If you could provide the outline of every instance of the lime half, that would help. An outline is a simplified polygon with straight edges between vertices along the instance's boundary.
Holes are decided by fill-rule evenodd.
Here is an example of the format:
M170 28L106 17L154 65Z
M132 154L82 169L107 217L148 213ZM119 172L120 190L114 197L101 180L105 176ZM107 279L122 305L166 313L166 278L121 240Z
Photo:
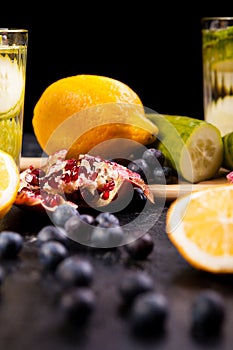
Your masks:
M4 113L4 117L10 114L15 114L19 108L21 103L24 84L23 72L19 67L16 59L12 60L10 58L7 54L4 56L0 55L0 119Z

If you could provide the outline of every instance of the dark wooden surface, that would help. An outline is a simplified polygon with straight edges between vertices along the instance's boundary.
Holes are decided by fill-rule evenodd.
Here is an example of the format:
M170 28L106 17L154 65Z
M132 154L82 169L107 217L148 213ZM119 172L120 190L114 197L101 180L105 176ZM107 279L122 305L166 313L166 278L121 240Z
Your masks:
M38 258L38 252L36 244L36 237L40 228L51 223L48 217L28 213L14 206L4 219L0 223L0 230L10 229L20 232L24 239L24 246L17 259L8 261L3 259L0 263L7 273L0 289L0 349L15 350L72 350L76 349L95 350L125 350L164 349L168 350L185 349L189 350L200 349L232 349L233 339L233 277L229 275L215 275L194 269L182 258L167 237L165 230L166 214L169 206L168 202L164 207L157 220L149 230L154 240L154 250L145 261L132 261L122 247L113 251L88 249L77 246L77 253L88 258L94 267L94 278L92 287L96 296L96 307L87 324L82 327L75 323L71 325L65 318L58 305L61 289L53 274L44 271ZM169 304L169 312L164 333L148 339L137 337L131 333L128 320L120 311L121 299L119 293L119 286L125 274L131 270L144 270L152 276L156 290L164 294ZM226 306L226 317L221 334L214 337L200 340L194 338L190 332L191 320L191 305L196 295L207 287L219 292L223 296ZM25 135L23 151L23 156L36 156L40 149L33 142L33 136ZM134 214L121 214L120 219L122 224L134 218ZM154 214L157 208L152 206L147 213L148 219Z

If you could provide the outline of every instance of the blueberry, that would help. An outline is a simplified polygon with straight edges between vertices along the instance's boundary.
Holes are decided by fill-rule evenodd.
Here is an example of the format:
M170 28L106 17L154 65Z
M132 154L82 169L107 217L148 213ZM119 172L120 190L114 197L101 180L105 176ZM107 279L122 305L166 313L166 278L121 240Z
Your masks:
M127 167L130 170L139 174L146 183L147 183L149 178L151 177L150 167L149 166L145 160L141 158L138 158L129 163Z
M119 219L113 213L107 212L103 212L99 214L98 214L95 219L96 225L97 225L104 228L115 226L118 226L119 224Z
M38 256L39 254L39 259L42 265L47 268L50 269L55 269L58 264L65 258L67 257L68 253L68 251L66 247L61 243L57 241L49 241L44 243L39 247Z
M163 153L159 150L155 148L149 148L143 152L142 157L152 169L153 168L160 166L158 165L163 166L165 161L165 157Z
M161 169L163 169L166 181L167 186L169 184L174 184L178 183L178 175L176 170L168 166L165 166Z
M73 215L67 219L64 225L65 232L66 232L68 236L72 238L76 236L81 225L81 221L79 216L75 215Z
M72 321L76 320L82 322L88 319L92 313L95 307L96 301L94 291L87 287L77 287L79 288L74 288L70 290L65 291L62 295L60 301L60 307L63 312L68 319Z
M150 234L148 233L145 234L137 239L125 245L124 247L127 253L134 259L138 260L142 260L146 259L153 250L154 246L154 242Z
M16 257L21 250L23 246L23 239L21 235L19 233L11 231L2 231L0 234L0 258L12 258Z
M96 227L94 227L94 228L91 235L91 243L94 247L99 248L108 248L109 246L109 241L108 232L106 228L102 228L98 226Z
M75 255L74 255L64 259L57 267L55 272L56 276L60 282L66 286L89 286L92 282L94 273L92 264L88 261Z
M91 225L94 225L95 221L95 219L92 215L88 214L80 214L80 220L84 223Z
M67 241L67 237L64 230L60 227L57 227L53 225L48 225L46 226L45 226L38 232L37 237L37 245L39 246L45 242L53 240L54 241L58 241L65 244Z
M115 227L111 227L107 228L107 233L110 247L114 247L120 245L122 243L124 236L124 231L121 226L117 226Z
M81 215L79 216L74 215L76 216L71 216L66 222L64 228L68 237L73 240L80 243L85 244L89 243L90 242L90 238L93 227L93 226L83 220L89 221L91 220L87 218L82 220ZM94 222L94 217L93 220Z
M70 205L65 203L60 205L52 212L52 213L51 217L54 224L61 227L64 227L65 223L71 216L75 215L79 215L79 211Z
M166 166L164 166L160 168L155 168L153 171L153 179L155 184L162 184L166 185L170 184L174 184L178 183L178 176L176 171L170 167Z
M105 228L97 226L93 229L91 237L91 244L98 248L112 248L117 246L121 244L123 240L124 236L124 232L121 226L116 226Z
M146 202L147 202L147 198L142 189L138 187L134 187L133 197L132 198L129 204L126 206L125 211L135 211L141 212L145 206Z
M131 304L138 295L149 291L152 291L154 287L154 283L152 278L147 274L147 273L139 271L141 272L131 272L126 274L121 281L119 288L119 291L121 296L124 303Z
M198 294L194 301L192 305L191 312L191 327L194 335L200 336L205 335L211 335L215 334L219 332L223 322L225 314L225 307L223 299L220 294L212 290L205 290Z
M132 330L138 333L143 334L153 333L157 332L161 332L164 328L165 324L168 314L168 305L167 300L164 295L154 292L147 292L137 296L132 306L130 314L130 323Z

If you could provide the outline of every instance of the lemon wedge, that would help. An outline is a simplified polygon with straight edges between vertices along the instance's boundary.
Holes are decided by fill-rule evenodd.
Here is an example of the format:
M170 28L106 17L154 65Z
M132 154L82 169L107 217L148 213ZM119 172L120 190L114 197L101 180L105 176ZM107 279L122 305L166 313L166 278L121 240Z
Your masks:
M5 152L0 149L0 220L4 217L11 208L16 198L19 187L20 181L19 171L14 160L12 156Z

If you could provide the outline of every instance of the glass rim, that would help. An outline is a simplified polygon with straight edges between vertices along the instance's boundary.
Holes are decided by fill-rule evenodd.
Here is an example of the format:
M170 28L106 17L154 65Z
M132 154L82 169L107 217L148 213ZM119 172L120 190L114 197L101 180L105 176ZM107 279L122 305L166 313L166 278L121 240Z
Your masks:
M14 28L0 28L0 33L28 33L28 29Z

